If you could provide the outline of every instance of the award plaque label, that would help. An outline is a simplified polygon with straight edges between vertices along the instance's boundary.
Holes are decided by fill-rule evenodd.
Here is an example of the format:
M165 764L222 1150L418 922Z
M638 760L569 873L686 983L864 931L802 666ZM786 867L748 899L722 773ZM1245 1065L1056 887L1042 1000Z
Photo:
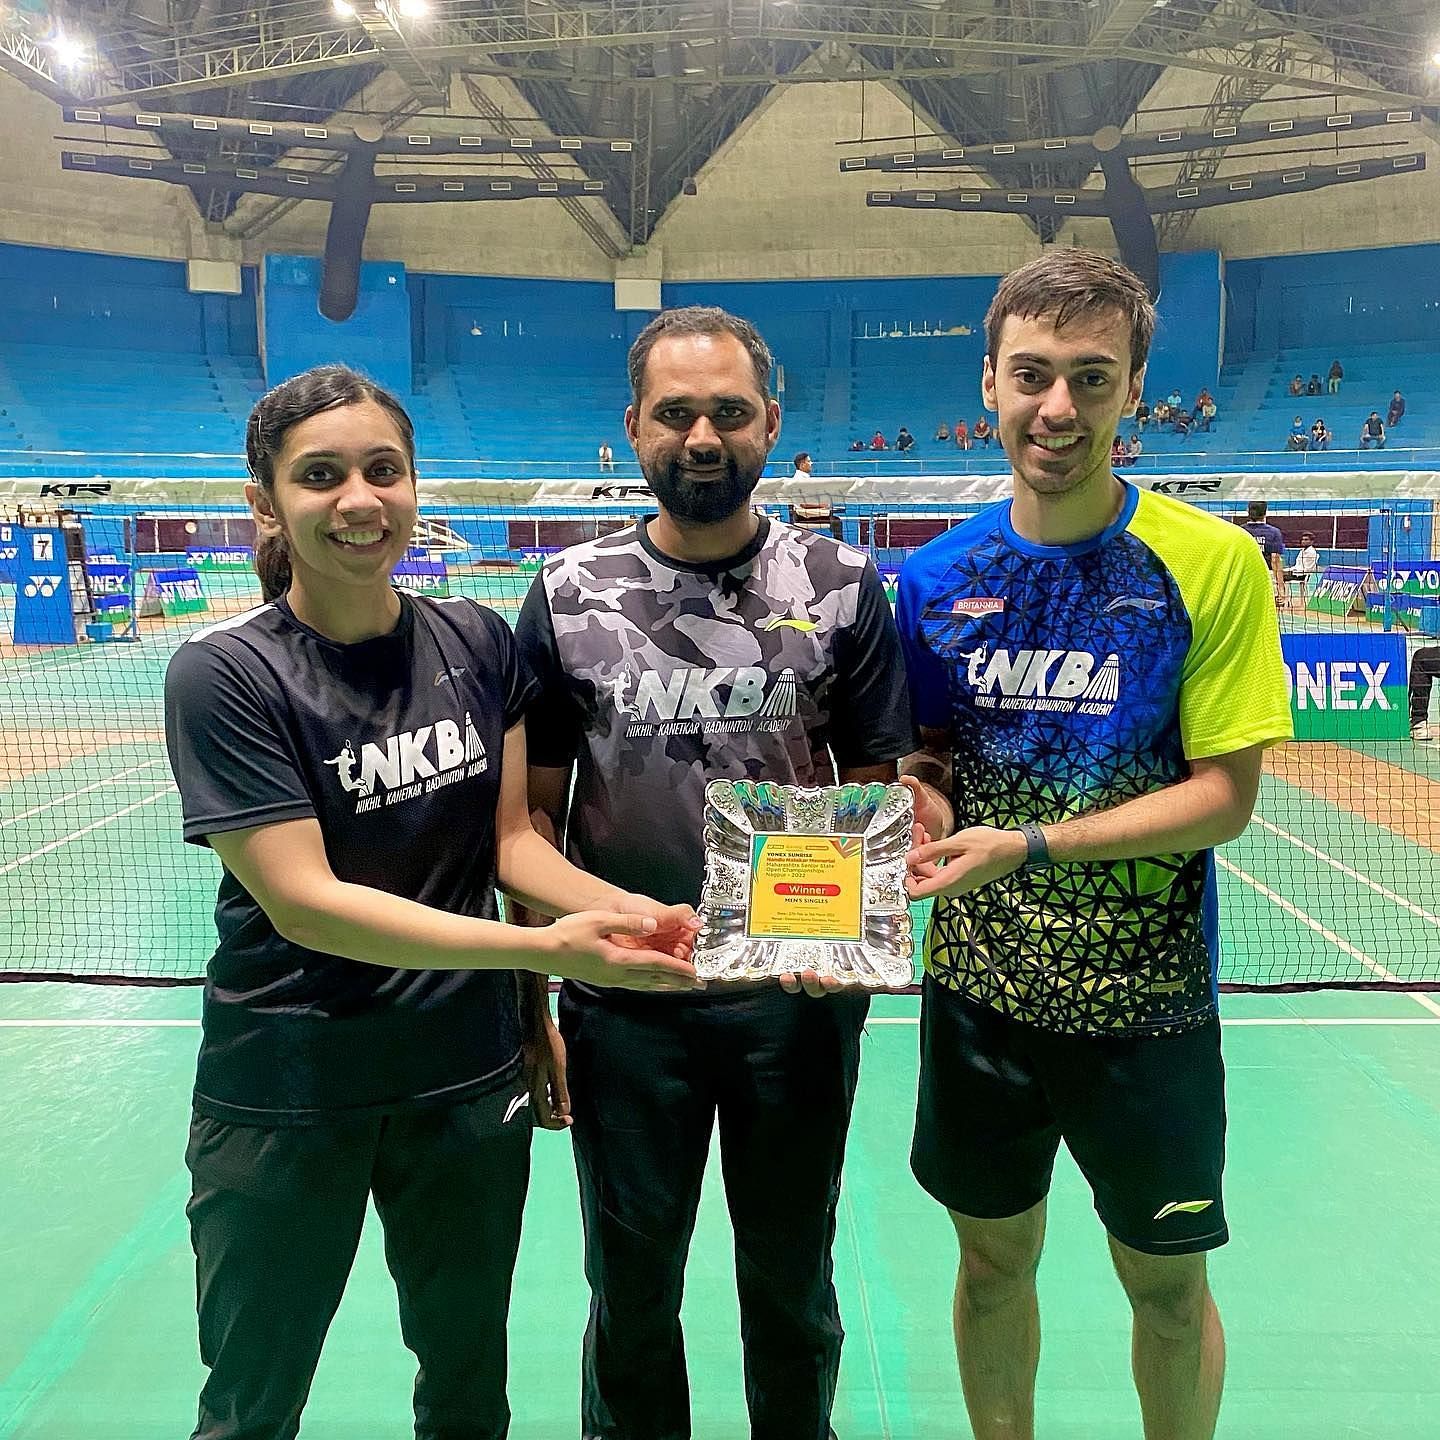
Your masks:
M705 876L693 962L703 980L754 980L807 971L867 988L900 988L913 982L913 934L905 883L905 857L911 845L913 810L911 793L904 785L877 783L809 787L739 780L709 782L705 794Z
M857 942L862 938L862 877L864 842L860 837L783 834L760 834L751 837L751 889L747 933L754 938L808 938Z

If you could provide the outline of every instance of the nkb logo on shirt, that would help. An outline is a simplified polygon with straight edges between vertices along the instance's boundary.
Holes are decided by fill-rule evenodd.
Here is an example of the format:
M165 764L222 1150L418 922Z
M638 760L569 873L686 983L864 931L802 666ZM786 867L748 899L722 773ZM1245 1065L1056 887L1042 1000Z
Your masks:
M1105 715L1112 713L1119 696L1120 674L1118 654L1110 653L1101 661L1088 651L1043 648L1012 650L982 644L976 650L959 654L967 662L966 681L974 691L976 707Z
M646 670L637 677L624 667L604 685L618 713L627 718L626 737L678 734L779 732L789 727L797 713L797 681L793 670L785 667L774 680L761 666L700 668L679 667L666 674Z
M352 741L347 741L339 754L323 763L336 767L338 779L345 793L357 795L356 814L407 801L484 772L489 767L485 749L467 710L463 728L454 720L444 719L412 731L403 731L380 742L364 742L357 757Z

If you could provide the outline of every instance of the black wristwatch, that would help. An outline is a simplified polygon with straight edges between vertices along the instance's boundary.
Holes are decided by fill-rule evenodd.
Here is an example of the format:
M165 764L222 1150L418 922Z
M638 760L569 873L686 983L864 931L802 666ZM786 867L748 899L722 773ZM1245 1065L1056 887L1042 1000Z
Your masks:
M1024 822L1018 827L1026 842L1026 857L1020 868L1024 870L1046 867L1053 863L1047 843L1040 825L1032 822Z

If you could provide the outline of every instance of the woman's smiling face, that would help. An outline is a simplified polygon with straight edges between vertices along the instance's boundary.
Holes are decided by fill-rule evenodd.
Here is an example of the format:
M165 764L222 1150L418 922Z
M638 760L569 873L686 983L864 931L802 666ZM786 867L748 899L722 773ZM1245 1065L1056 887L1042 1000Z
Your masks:
M395 419L381 406L368 399L318 412L290 427L274 465L274 490L268 497L253 484L246 489L261 533L283 533L296 580L308 590L339 585L366 587L388 585L390 573L406 552L417 516L415 479L408 447Z

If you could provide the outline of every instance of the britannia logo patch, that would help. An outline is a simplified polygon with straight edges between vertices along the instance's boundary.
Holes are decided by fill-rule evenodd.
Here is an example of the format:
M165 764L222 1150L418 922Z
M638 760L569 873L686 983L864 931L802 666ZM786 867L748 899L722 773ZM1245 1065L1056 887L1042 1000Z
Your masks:
M1003 613L1006 607L1006 599L1002 597L966 597L953 601L952 613L966 615L974 618Z

